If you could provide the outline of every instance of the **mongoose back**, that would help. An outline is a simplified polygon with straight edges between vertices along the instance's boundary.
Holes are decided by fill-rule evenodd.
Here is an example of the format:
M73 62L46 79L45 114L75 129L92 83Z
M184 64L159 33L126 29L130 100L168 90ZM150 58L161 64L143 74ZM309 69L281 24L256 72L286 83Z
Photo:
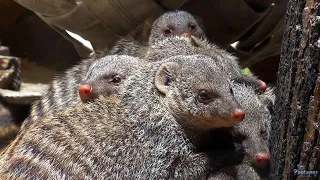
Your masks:
M209 58L205 56L176 56L161 62L145 65L125 82L125 86L119 96L106 99L97 99L93 102L85 103L80 106L69 107L45 117L17 137L1 156L0 165L0 174L6 178L22 178L47 179L48 177L56 179L171 179L206 179L210 173L211 162L210 153L196 152L198 142L207 130L215 127L232 126L240 122L245 117L243 112L233 97L230 88L230 80L215 70L222 68ZM189 74L194 74L191 79Z
M79 94L82 102L86 102L92 100L101 96L110 96L114 94L118 94L124 83L126 79L134 73L143 62L137 58L132 57L125 55L111 55L103 58L99 59L92 63L86 75L86 77L79 87Z
M116 75L117 71L122 74L131 72L130 69L134 69L138 62L137 58L121 55L123 56L118 56L106 56L99 59L88 59L83 61L79 64L68 70L60 76L56 77L51 83L49 88L39 100L35 102L32 106L30 117L27 121L34 121L38 118L52 112L52 111L76 104L80 102L80 98L78 93L78 89L81 84L85 81L87 76L87 72L95 73L103 73L107 75L108 73ZM101 69L97 68L97 72L93 69L90 69L90 65L93 63L94 64L100 63L104 64L108 63L109 69ZM101 72L98 70L111 70L108 72ZM96 67L100 67L97 64ZM125 70L121 70L122 67Z
M224 71L228 72L228 76L233 80L240 83L244 83L250 85L263 92L267 89L266 83L258 79L253 76L243 74L241 71L237 61L235 57L226 51L220 48L204 39L198 38L194 36L188 37L173 36L162 40L157 41L152 45L150 46L148 51L145 57L146 60L151 61L156 61L173 56L178 55L188 55L201 54L209 56L215 60L223 66Z

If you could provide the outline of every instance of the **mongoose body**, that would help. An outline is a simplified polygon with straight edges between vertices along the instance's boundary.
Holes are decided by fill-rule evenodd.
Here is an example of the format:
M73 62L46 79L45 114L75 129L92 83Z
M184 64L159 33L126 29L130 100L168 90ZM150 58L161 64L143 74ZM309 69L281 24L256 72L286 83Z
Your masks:
M240 122L244 115L240 118L234 118L234 112L240 112L241 109L233 97L230 88L230 80L216 71L222 68L207 56L176 56L161 62L145 65L125 82L125 89L116 97L110 97L106 99L97 99L93 102L85 103L80 106L70 107L43 118L37 123L32 124L28 130L21 133L2 155L0 162L0 174L6 178L26 178L45 179L49 178L66 179L202 179L206 179L210 173L211 167L210 153L196 152L197 147L208 130L215 127L230 127ZM189 74L193 74L193 78L190 78Z

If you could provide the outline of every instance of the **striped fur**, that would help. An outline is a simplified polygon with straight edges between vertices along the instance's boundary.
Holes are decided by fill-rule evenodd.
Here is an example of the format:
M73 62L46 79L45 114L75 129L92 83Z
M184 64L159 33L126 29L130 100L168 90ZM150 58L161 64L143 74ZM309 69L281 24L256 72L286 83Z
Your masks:
M90 58L82 61L77 65L69 69L61 75L54 78L54 79L50 84L49 88L42 96L39 100L35 101L32 105L31 110L28 121L33 121L43 116L52 111L57 109L66 107L72 104L76 104L76 103L80 102L80 98L78 96L78 88L81 83L85 80L87 72L91 64L95 60L94 58Z

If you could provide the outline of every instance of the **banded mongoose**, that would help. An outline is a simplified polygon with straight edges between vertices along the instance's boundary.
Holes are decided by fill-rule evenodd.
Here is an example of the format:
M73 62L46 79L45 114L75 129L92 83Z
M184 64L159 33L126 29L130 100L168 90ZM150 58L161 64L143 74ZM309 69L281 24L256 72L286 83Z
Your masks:
M232 126L240 122L244 117L244 113L233 97L230 87L231 81L222 73L218 73L217 69L222 70L220 65L207 56L180 56L172 57L164 61L145 65L125 82L125 86L118 97L110 97L103 99L98 98L93 102L84 103L80 106L68 107L41 119L38 123L34 123L30 129L20 134L1 156L0 165L0 174L4 178L67 179L185 179L206 179L211 171L211 158L210 153L202 152L196 152L196 148L209 129L216 127Z
M228 165L217 172L212 174L212 179L255 179L266 178L268 171L268 165L270 157L269 148L270 122L271 124L272 107L274 100L273 90L269 88L265 93L259 95L255 94L253 89L247 86L239 84L234 84L232 89L236 99L246 112L246 116L244 120L235 126L228 129L224 132L219 129L216 129L216 138L219 138L219 142L213 142L221 144L220 141L229 141L230 143L241 144L244 149L244 157L241 163L233 165ZM227 139L223 137L230 137L227 133L231 134L232 139ZM222 143L226 144L228 143L224 142ZM219 131L224 133L219 133Z
M201 38L205 38L205 34L195 18L189 13L185 11L177 10L175 11L170 11L165 13L159 17L153 22L151 27L146 24L141 25L130 33L125 37L119 40L110 51L109 54L123 54L143 58L147 51L149 46L154 44L157 41L159 41L171 36L184 36L188 37L193 36ZM150 23L149 20L145 23Z
M118 71L122 73L130 73L129 69L134 69L138 66L138 62L137 58L132 57L123 55L120 56L115 55L111 56L106 56L99 59L89 59L83 60L80 64L73 67L61 75L55 78L51 83L49 88L41 98L32 105L30 117L27 121L34 121L38 118L54 111L71 105L74 105L81 102L78 92L79 86L86 80L87 72L102 73L98 71L96 72L90 69L91 64L96 64L96 62L105 64L108 63L109 71L111 73L115 73ZM109 72L105 72L107 74ZM98 65L95 66L98 67Z
M240 123L232 128L231 132L235 142L241 143L246 153L246 158L245 156L244 162L251 164L258 167L265 167L269 162L270 157L269 150L269 146L270 126L272 115L272 108L274 97L273 90L269 88L267 90L265 93L257 95L252 88L239 84L233 84L232 88L233 90L234 96L239 103L246 111L246 116L244 120Z
M134 73L143 62L143 61L137 58L125 55L110 55L103 58L99 59L92 63L86 75L86 77L79 87L79 95L82 102L90 101L101 96L110 96L114 94L118 94L120 90L123 86L124 82L128 77Z
M149 48L145 58L148 61L156 61L177 55L188 55L201 54L209 56L215 60L223 66L224 70L229 73L228 75L230 79L240 83L244 83L250 85L254 87L258 90L264 92L267 87L266 83L260 80L255 77L250 75L246 75L242 73L235 56L232 55L226 51L220 48L215 45L210 43L205 39L198 38L193 36L189 37L173 36L174 37L169 37L165 39L157 41L152 45Z

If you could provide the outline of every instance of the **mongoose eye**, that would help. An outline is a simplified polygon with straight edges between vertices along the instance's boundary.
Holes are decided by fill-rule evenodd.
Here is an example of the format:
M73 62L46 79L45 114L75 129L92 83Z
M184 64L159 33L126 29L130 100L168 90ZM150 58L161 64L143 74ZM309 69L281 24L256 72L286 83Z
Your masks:
M211 102L212 100L212 98L208 92L204 90L201 90L198 95L198 101L202 103L207 104Z
M237 134L233 135L233 141L236 143L242 144L241 143L247 138L242 134Z
M194 24L191 24L190 23L189 28L191 31L195 31L197 28L198 27Z
M121 77L120 77L116 75L117 76L113 76L111 82L114 83L120 83L121 81Z
M231 87L230 90L231 95L234 95L233 89Z
M261 130L260 134L263 139L267 139L267 132L263 130Z
M165 36L167 36L171 34L172 34L172 30L168 28L166 28L163 32Z

